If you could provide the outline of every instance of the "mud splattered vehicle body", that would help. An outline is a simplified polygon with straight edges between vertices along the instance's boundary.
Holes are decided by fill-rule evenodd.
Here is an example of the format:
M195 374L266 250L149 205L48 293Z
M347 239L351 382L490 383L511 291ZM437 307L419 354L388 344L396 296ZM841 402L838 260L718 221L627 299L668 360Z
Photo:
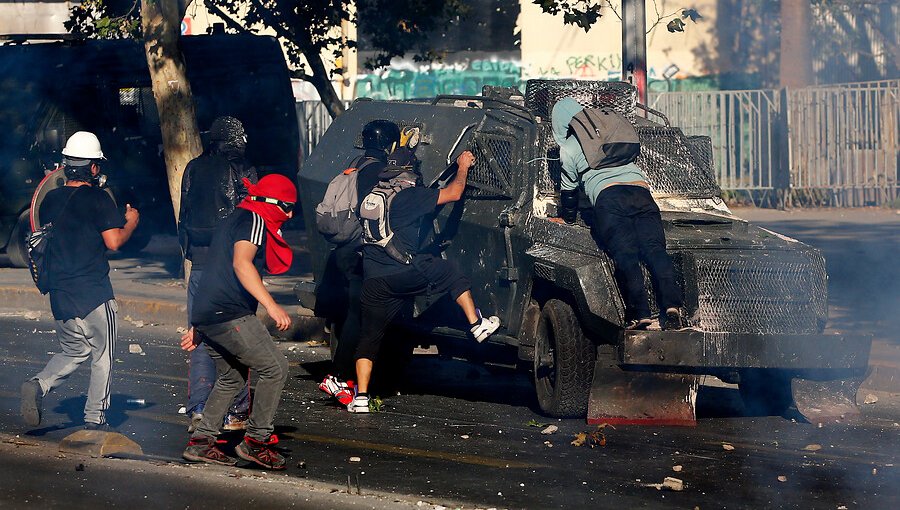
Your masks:
M732 215L722 201L712 173L712 149L709 137L687 137L656 111L660 124L639 117L633 88L624 83L531 80L524 92L486 87L483 97L440 96L428 102L358 101L332 125L299 174L304 217L308 226L330 180L357 151L354 143L364 123L381 118L421 129L418 151L426 185L439 186L449 178L444 170L461 150L472 150L476 157L463 200L438 210L423 246L457 263L472 278L475 299L486 313L499 315L504 327L490 341L514 348L520 361L533 370L540 409L551 416L588 416L589 421L632 423L693 423L698 376L708 374L739 385L746 402L778 413L794 402L803 415L817 419L855 412L855 392L867 366L871 340L866 337L823 333L827 317L827 278L822 254L805 244L755 226ZM586 106L613 107L634 121L643 145L638 163L646 172L662 215L667 241L684 293L685 313L694 330L623 332L624 311L611 262L591 237L589 209L584 207L576 225L553 223L559 187L558 148L552 140L549 117L554 102L570 95ZM415 335L415 343L453 347L467 343L463 318L448 298L422 297L398 325ZM309 235L315 281L321 281L330 247L320 236ZM311 304L311 287L297 288L302 303Z

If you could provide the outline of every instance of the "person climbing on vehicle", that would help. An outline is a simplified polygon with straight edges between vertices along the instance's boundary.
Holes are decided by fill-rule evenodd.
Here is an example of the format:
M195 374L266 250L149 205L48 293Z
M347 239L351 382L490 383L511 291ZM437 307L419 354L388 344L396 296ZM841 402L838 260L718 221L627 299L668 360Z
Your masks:
M210 126L208 146L202 154L188 163L182 178L178 233L184 256L192 262L187 292L187 316L190 321L195 295L209 256L210 245L216 226L231 213L247 194L242 178L254 183L258 180L256 170L245 158L247 139L243 124L236 118L229 116L218 116ZM182 338L182 348L190 352L187 416L191 417L187 432L193 432L201 420L205 405L216 379L216 366L206 349L196 349L191 333ZM245 386L237 396L223 422L223 430L244 430L250 407L249 386Z
M327 263L327 270L317 290L317 305L326 309L346 311L345 315L334 318L334 336L339 340L333 358L334 374L327 375L318 388L334 397L343 405L347 405L353 397L354 357L359 338L360 318L360 295L363 282L361 229L356 214L360 202L378 183L380 173L385 169L388 155L400 145L401 133L397 124L388 120L379 119L368 122L362 129L361 136L364 153L351 159L342 173L329 186L329 190L334 190L334 199L329 203L326 199L317 209L317 224L320 217L328 218L323 234L335 245ZM339 189L355 185L355 190Z
M559 100L552 109L553 136L560 148L560 158L562 166L560 212L561 220L573 225L577 216L579 185L593 205L594 217L592 232L600 248L606 251L614 263L616 276L625 306L625 329L632 330L646 329L653 324L649 302L640 263L644 262L652 277L661 317L660 324L666 330L682 328L682 292L676 280L673 264L665 249L666 243L659 209L654 201L644 172L633 162L639 150L637 134L624 117L609 110L587 110L571 96ZM621 139L612 140L611 135Z
M369 385L373 367L376 362L385 330L392 320L409 301L418 295L447 293L460 306L470 326L470 332L475 341L482 342L499 328L501 320L497 316L482 317L475 305L470 289L470 281L449 261L419 252L420 229L424 218L439 206L460 200L466 187L468 171L475 161L474 155L466 150L456 160L457 174L447 187L440 189L424 187L412 151L404 147L392 153L376 187L362 200L358 212L363 229L363 281L360 301L361 311L361 325L359 343L356 350L356 371L357 395L346 407L353 413L369 413Z

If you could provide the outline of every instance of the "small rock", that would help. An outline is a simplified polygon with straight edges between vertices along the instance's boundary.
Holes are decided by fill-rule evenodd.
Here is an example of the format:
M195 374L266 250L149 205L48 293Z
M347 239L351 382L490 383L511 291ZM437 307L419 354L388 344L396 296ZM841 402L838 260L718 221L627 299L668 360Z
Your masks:
M303 461L302 461L297 464L298 469L299 468L302 469L306 469L306 463Z
M143 353L143 351L142 347L138 344L129 344L129 353L134 354L139 354Z
M184 406L180 406L177 412L179 414L186 414L186 407Z
M28 320L39 320L41 316L41 312L39 311L28 311L24 312L23 317Z
M133 321L132 324L135 328L143 328L145 324L144 321Z
M542 430L540 434L547 435L553 434L558 431L558 427L554 425L549 425L549 426Z
M787 477L783 475L779 475L777 478L778 481L781 482L785 482L787 481Z
M681 465L676 465L671 469L676 472L681 472L683 468L683 466Z
M819 450L823 447L822 446L818 444L810 444L803 448L806 451L814 452Z
M873 468L872 470L872 474L875 475L877 475L877 468Z
M732 445L728 443L723 443L722 446L725 451L731 451L735 450L735 447Z
M186 334L188 331L188 329L183 327L178 327L176 330L177 333L182 334Z
M84 471L85 467L83 463L79 463L75 468L75 471Z
M873 394L867 394L864 400L864 404L873 404L877 402L878 401L878 397Z
M459 436L463 439L469 439L470 437L470 436L466 434Z
M349 460L351 462L360 462L361 460L361 458L356 456L352 456L354 457L350 457Z
M682 491L684 487L683 485L683 481L680 479L672 477L666 477L661 485L661 489L665 489L675 491Z
M553 445L549 440L542 443L548 447L552 448L553 446Z

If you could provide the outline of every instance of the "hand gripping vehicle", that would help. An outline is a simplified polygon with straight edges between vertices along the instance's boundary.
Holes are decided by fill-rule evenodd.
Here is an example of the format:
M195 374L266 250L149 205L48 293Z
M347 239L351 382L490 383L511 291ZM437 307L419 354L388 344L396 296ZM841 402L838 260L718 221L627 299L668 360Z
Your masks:
M853 334L825 334L827 299L825 263L818 249L736 218L722 201L713 173L711 139L705 136L687 136L661 113L636 104L634 88L624 83L575 81L530 80L525 91L486 87L482 96L439 96L427 101L394 102L358 100L333 123L299 173L304 219L310 226L328 183L359 150L353 147L364 124L375 119L391 119L404 130L417 129L425 185L440 187L452 177L451 163L462 150L472 150L477 160L470 172L464 199L437 211L429 237L422 242L434 253L452 260L471 277L473 295L484 311L500 316L503 326L488 342L513 349L520 363L532 370L538 405L549 417L587 416L590 423L695 424L697 388L703 374L737 385L748 408L780 415L792 405L810 421L856 414L855 394L867 368L872 338ZM586 107L612 107L634 122L642 144L638 164L645 170L661 212L668 245L684 295L684 315L692 329L684 331L624 331L624 310L610 259L598 249L589 229L589 207L574 226L554 222L561 167L549 120L554 102L570 95ZM424 297L396 325L415 342L453 351L466 343L464 322L449 300ZM315 281L321 283L331 246L314 232L308 236ZM302 304L313 306L313 283L296 288ZM639 109L647 110L658 123L635 114ZM319 307L316 314L328 318L333 312ZM480 345L482 360L491 346Z

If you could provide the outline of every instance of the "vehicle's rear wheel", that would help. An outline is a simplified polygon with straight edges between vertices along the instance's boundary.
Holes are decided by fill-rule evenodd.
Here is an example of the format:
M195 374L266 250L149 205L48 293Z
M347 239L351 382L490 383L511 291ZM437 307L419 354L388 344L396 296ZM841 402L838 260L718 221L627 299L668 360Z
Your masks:
M6 253L10 261L11 266L16 267L28 267L28 255L26 242L31 231L29 215L27 211L21 214L16 224L11 233L8 245L7 244Z
M745 370L740 373L739 391L747 414L756 416L761 415L783 415L793 402L791 390L791 378L789 374L776 370L757 369L755 370Z
M586 415L595 359L595 347L590 339L584 335L577 317L570 305L560 300L551 299L543 307L536 334L534 369L535 388L540 409L545 413L555 417L580 417Z

